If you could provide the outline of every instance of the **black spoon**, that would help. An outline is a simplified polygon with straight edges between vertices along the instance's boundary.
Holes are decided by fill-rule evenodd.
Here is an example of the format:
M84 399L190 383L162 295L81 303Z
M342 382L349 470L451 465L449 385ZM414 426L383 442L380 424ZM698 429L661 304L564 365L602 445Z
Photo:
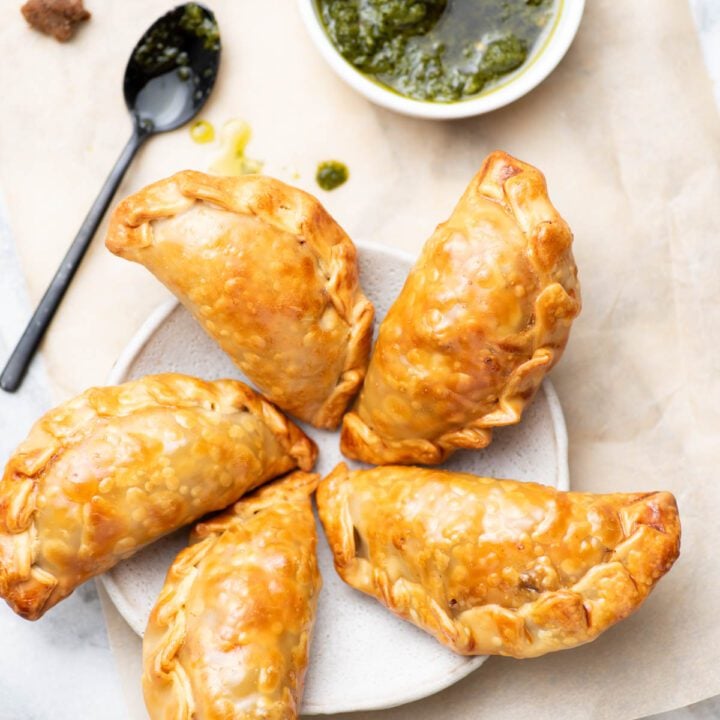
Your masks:
M176 129L194 117L205 103L215 83L220 59L220 39L217 23L211 11L196 3L188 3L175 8L159 19L148 29L134 49L126 68L123 86L125 101L133 120L132 135L106 181L0 376L0 388L11 393L17 390L40 343L131 161L145 140L153 134Z

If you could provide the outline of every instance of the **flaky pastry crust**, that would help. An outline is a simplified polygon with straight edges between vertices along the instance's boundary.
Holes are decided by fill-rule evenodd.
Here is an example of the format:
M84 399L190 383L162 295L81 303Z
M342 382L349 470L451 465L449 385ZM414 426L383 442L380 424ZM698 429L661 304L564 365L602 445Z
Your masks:
M115 254L144 265L173 292L248 377L274 403L303 420L323 428L336 428L346 407L364 379L372 332L373 308L360 289L355 246L315 197L267 176L218 177L188 170L149 186L121 202L113 213L105 245Z
M292 720L298 715L313 623L321 581L316 558L316 533L310 498L320 476L296 472L239 501L233 509L195 528L194 544L180 553L168 572L165 585L151 614L143 641L143 688L148 711L152 720Z
M317 495L319 513L341 578L354 588L373 596L395 613L425 630L454 651L468 655L501 654L523 659L584 644L635 610L678 557L681 527L674 497L668 492L595 494L558 491L538 484L492 479L425 468L391 466L352 472L342 463L320 484Z
M493 427L517 423L550 368L558 361L565 347L572 321L580 311L580 290L571 249L572 233L548 199L545 179L538 170L500 151L489 155L447 221L438 226L421 253L400 294L381 325L362 390L355 407L343 420L341 447L346 456L375 464L438 464L458 448L478 449L490 444Z
M9 459L0 484L0 594L18 615L35 620L86 580L106 570L150 542L206 514L228 506L247 491L272 478L297 468L312 469L316 455L314 443L267 401L238 380L207 382L179 374L150 376L118 386L94 388L48 412L34 426L29 435Z

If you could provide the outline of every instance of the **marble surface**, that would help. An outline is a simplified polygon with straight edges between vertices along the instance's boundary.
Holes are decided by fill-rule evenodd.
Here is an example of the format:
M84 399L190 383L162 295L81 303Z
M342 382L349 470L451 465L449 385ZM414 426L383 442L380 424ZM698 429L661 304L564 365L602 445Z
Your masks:
M720 110L720 0L689 0L693 15L699 35L703 54L708 72L713 82L715 97Z
M43 619L31 624L17 618L0 603L0 641L5 652L0 653L0 720L67 720L79 718L101 718L108 720L127 717L108 644L98 598L93 584L88 584ZM29 313L29 306L20 269L13 252L12 237L0 202L0 358L5 358ZM6 456L25 433L28 423L52 403L41 362L36 362L21 396L0 395L0 456ZM714 81L716 97L720 105L720 0L690 0L709 72ZM720 716L720 699L716 698L676 711L655 716L664 720L707 720Z
M4 602L0 602L0 720L68 720L81 718L126 719L127 713L117 677L115 662L110 650L98 596L93 583L88 583L41 620L31 624L15 616ZM0 358L5 358L22 330L30 309L19 264L16 257L4 206L0 201ZM29 425L52 404L44 368L41 359L34 363L23 387L23 393L11 395L0 391L0 457L5 458L24 437Z

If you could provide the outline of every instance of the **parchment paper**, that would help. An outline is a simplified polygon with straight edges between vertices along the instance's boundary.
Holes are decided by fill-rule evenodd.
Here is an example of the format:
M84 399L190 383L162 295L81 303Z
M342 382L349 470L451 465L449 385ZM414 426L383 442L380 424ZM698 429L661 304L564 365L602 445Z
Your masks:
M564 359L553 375L569 422L571 482L576 489L599 491L669 489L679 498L684 533L681 559L639 613L586 647L533 660L490 659L477 673L434 698L386 712L362 714L369 720L564 718L629 718L667 710L720 693L720 625L716 622L720 589L717 461L720 442L720 307L717 302L720 261L720 127L686 3L679 0L590 0L578 38L560 67L540 88L507 109L467 121L444 123L408 119L374 107L335 78L309 43L291 0L212 0L222 28L224 51L221 80L204 116L219 125L233 116L248 120L256 133L248 153L266 161L266 170L288 180L299 170L298 184L318 194L351 235L417 251L436 223L444 219L487 152L499 147L539 166L546 174L553 200L574 229L585 304ZM129 132L120 89L127 52L151 20L169 6L168 0L87 0L94 17L71 46L62 46L26 30L13 0L2 0L0 87L4 93L0 142L0 177L33 298L37 301ZM167 294L145 270L110 256L98 240L84 264L44 345L46 364L59 399L103 381L113 361L144 318ZM216 149L192 144L186 129L151 141L125 180L121 195L183 167L207 168ZM318 160L343 159L352 171L347 185L327 195L314 186L313 172Z

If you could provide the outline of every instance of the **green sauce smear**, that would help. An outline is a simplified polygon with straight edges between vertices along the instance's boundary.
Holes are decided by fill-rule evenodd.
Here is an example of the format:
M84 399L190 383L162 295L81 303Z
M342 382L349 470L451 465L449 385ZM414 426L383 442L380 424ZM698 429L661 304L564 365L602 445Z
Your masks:
M319 164L316 173L316 181L321 188L327 191L333 190L346 182L349 176L349 172L347 166L340 162L336 161L324 161Z
M189 32L194 34L199 38L203 40L203 44L206 49L213 50L219 49L219 30L216 22L211 20L205 16L200 6L193 3L189 3L185 7L183 15L180 21L180 27Z
M359 70L402 95L415 99L436 102L453 102L477 95L494 82L523 65L552 15L554 0L316 0L320 16L331 41L346 60Z

